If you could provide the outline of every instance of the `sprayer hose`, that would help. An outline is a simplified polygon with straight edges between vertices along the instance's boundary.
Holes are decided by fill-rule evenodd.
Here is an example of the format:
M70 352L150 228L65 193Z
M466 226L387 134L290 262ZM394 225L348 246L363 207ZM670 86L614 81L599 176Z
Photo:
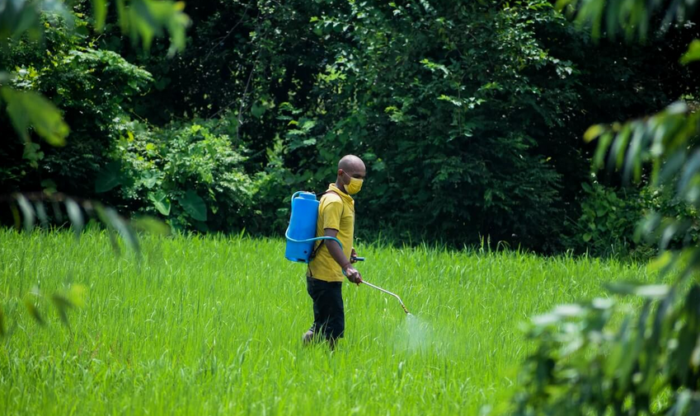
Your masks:
M310 239L298 240L291 238L288 233L289 233L289 229L286 230L285 236L287 240L292 242L295 243L307 243L315 241L324 240L331 240L336 241L340 246L342 251L343 247L343 246L341 242L335 237L326 236L311 238Z

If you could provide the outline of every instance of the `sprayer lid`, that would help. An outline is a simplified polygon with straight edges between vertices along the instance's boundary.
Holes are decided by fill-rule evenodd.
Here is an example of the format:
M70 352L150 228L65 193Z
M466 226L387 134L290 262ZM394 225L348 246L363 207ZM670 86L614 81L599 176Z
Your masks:
M316 195L314 193L310 192L306 192L302 191L297 193L297 198L307 199L314 200L316 199Z

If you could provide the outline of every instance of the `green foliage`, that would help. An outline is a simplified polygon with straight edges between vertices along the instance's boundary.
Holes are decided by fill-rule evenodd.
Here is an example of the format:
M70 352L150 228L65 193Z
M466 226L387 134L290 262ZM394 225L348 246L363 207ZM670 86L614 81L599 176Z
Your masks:
M71 127L71 134L60 150L54 147L58 142L41 145L30 141L20 142L9 141L4 149L10 156L4 165L9 170L24 170L29 173L20 182L0 174L0 180L8 189L17 190L20 185L30 189L46 177L51 177L60 189L71 194L90 196L95 177L108 162L107 155L111 145L118 136L117 127L128 115L133 105L132 98L146 92L151 79L149 73L128 63L116 53L81 47L84 42L80 37L65 34L65 24L58 21L52 23L47 22L47 48L23 41L14 42L10 50L17 72L10 85L15 89L7 89L12 94L25 94L38 100L44 100L39 94L60 106L64 118ZM27 111L21 114L36 117L35 130L43 124L53 122L62 129L66 126L57 116L52 119L38 111L44 107L34 106L33 112ZM14 100L7 111L19 105L22 101ZM46 54L38 57L44 49ZM29 169L31 164L38 169ZM0 125L4 120L0 115Z
M34 39L40 37L42 29L39 17L43 7L47 10L52 10L63 6L62 2L53 0L42 2L21 0L17 1L3 1L0 13L0 42L5 42L9 39L19 37L27 32Z
M71 285L67 290L53 293L49 296L42 294L36 286L22 301L28 313L38 325L45 326L46 322L42 312L42 305L50 304L56 311L62 324L66 327L71 329L68 317L68 311L84 306L87 288L79 284L77 285ZM14 326L6 330L4 327L4 315L0 309L0 338L10 337L16 329Z
M700 413L700 290L697 280L700 256L697 234L697 211L700 206L700 160L698 116L680 101L647 118L609 125L594 125L583 136L588 141L599 140L593 163L595 167L621 171L624 181L641 182L648 172L651 201L668 200L649 212L639 226L638 235L658 245L661 254L652 266L660 271L661 280L654 285L616 284L609 286L613 293L632 295L643 299L645 305L637 311L621 307L606 299L597 299L590 303L563 306L544 316L533 319L529 333L538 340L535 352L529 356L522 373L524 386L514 399L512 415L561 414L579 415L598 414L634 415L641 414L693 415ZM623 29L629 34L637 30L644 37L648 30L647 22L660 2L626 1L593 1L583 4L578 19L593 19L594 34L601 20L601 12L606 9L608 22L616 30ZM696 45L693 41L684 61L693 61ZM669 13L677 13L682 2L673 2ZM596 4L597 15L585 7ZM618 9L623 2L632 9Z
M523 369L523 389L514 400L514 415L531 415L544 413L586 415L590 412L624 414L658 414L695 415L700 404L697 398L700 373L700 331L699 288L695 277L700 257L698 227L698 203L693 160L697 135L688 119L677 105L644 121L640 120L612 127L594 126L587 132L587 139L601 136L595 161L600 167L606 154L610 167L621 169L627 178L640 178L643 162L651 162L652 184L632 199L619 199L613 191L597 187L590 190L591 198L584 203L581 222L589 225L588 236L605 241L605 229L622 238L608 237L609 244L627 248L642 238L650 245L657 245L661 253L654 265L671 284L667 285L639 286L634 284L610 286L611 292L643 297L646 303L641 311L633 311L606 300L559 307L551 314L533 319L528 333L539 343L536 352L530 355ZM634 222L638 223L636 234L631 230Z
M601 256L617 255L626 256L638 254L632 252L637 243L633 240L637 222L643 217L643 206L638 193L633 190L624 190L617 192L613 189L604 187L595 181L592 185L583 183L584 194L581 204L581 216L569 227L576 232L571 241L566 245L580 252L585 251L592 255Z
M684 93L688 76L662 43L631 49L610 42L599 49L543 0L513 3L443 2L439 3L325 2L293 1L282 3L262 0L251 3L236 1L198 6L190 15L198 24L190 33L191 47L175 62L132 54L114 37L105 36L102 44L146 66L158 82L138 111L142 117L165 125L173 117L217 117L230 108L236 121L236 137L248 150L245 166L248 173L266 171L270 163L269 151L277 146L285 176L273 179L279 185L258 193L268 223L267 233L283 233L284 225L277 215L286 209L285 199L297 189L321 191L334 179L337 160L346 153L357 153L369 166L368 180L358 199L358 231L363 236L380 231L398 241L440 240L458 244L476 244L483 235L545 251L564 249L558 236L566 231L566 215L577 217L580 182L588 180L588 147L578 139L591 120L625 119L652 110Z
M275 102L277 111L257 112L252 116L264 118L260 124L282 119L287 128L279 135L285 139L288 165L303 167L296 179L299 188L321 190L334 176L333 164L345 153L356 153L365 159L371 172L359 200L365 215L358 217L359 229L400 229L395 237L406 240L416 236L453 242L478 241L478 236L487 234L516 244L526 238L531 244L556 231L564 219L558 204L561 177L543 155L534 150L540 133L530 128L534 119L557 124L563 122L560 108L569 105L576 97L567 87L547 92L551 76L560 79L573 73L571 63L550 56L535 36L537 25L561 25L565 23L543 1L503 8L473 4L431 6L429 13L417 4L400 5L358 2L335 8L322 8L309 17L316 41L326 52L326 62L317 64L319 75L308 101L312 106L298 100ZM279 58L264 49L262 58L277 68ZM538 78L537 72L549 74L547 78ZM552 218L545 224L538 218Z
M7 111L15 128L26 142L29 142L29 137L28 130L31 127L50 144L54 146L61 146L65 145L65 139L69 132L68 126L62 119L60 112L54 107L52 103L37 93L31 92L21 92L5 87L0 90L3 100L8 103Z
M189 23L189 18L183 12L185 3L166 0L118 0L116 4L116 14L117 20L124 33L128 33L134 41L142 40L144 46L147 50L155 36L163 36L166 29L170 38L173 50L184 50L185 30ZM74 16L69 10L77 3L85 3L80 1L46 0L44 1L15 0L3 2L3 7L0 11L0 41L5 42L9 39L17 39L27 32L35 39L41 36L44 30L41 20L42 14L50 14L59 15L71 20ZM95 23L95 28L99 31L104 28L108 11L108 6L106 0L91 0Z
M540 414L573 415L606 414L631 415L645 414L694 415L699 412L698 385L700 378L700 285L681 281L671 286L661 285L611 284L610 291L645 299L644 305L638 314L610 299L596 298L591 303L559 306L552 313L534 318L528 333L537 343L536 351L530 355L524 366L522 383L529 389L516 396L513 415L536 415Z
M690 45L687 52L685 53L681 59L681 63L685 65L696 61L700 60L700 40L695 39Z
M428 2L388 3L383 2L234 0L202 3L188 11L197 24L188 33L188 48L175 59L166 56L173 44L166 39L153 41L150 55L133 48L118 24L106 24L99 34L102 5L77 2L71 20L75 30L62 30L60 15L44 15L46 50L19 38L2 67L15 69L16 89L38 90L58 106L72 129L66 148L17 144L0 150L0 158L17 161L25 154L41 166L33 170L26 161L0 165L1 182L10 189L41 186L43 179L53 177L59 190L84 196L96 193L121 209L148 209L151 214L204 218L201 205L178 201L191 189L207 206L207 222L183 220L183 226L234 232L243 229L268 234L282 234L288 220L287 197L300 188L320 192L335 178L335 164L344 153L357 153L369 166L368 181L358 199L358 235L365 237L379 233L396 241L443 241L456 245L477 244L481 236L549 252L567 248L558 235L569 234L567 217L579 217L580 182L588 180L587 164L590 148L578 139L591 120L623 119L650 111L687 92L685 81L694 75L680 66L678 48L691 30L674 35L672 53L660 42L628 50L612 41L597 47L543 0L510 3ZM255 184L252 203L248 192L224 187L231 200L245 200L238 219L225 222L211 210L220 204L208 198L208 188L182 184L177 198L165 194L122 193L138 175L119 177L125 165L114 153L115 142L130 129L119 127L137 119L145 132L182 128L208 120L221 120L224 114L232 149L241 156L240 169ZM95 28L87 23L85 16L93 16ZM31 80L36 72L41 82Z
M38 218L40 226L44 229L48 229L53 226L70 226L73 230L77 239L79 239L89 221L100 223L105 226L116 254L120 254L121 250L116 237L120 236L128 248L133 251L138 258L141 254L137 236L137 232L141 231L159 235L170 235L170 229L164 224L153 217L143 216L137 217L132 221L127 220L117 213L113 207L106 206L98 201L72 197L61 193L45 191L36 193L16 193L9 196L0 196L0 202L9 203L16 230L23 230L29 233L35 230Z
M643 231L639 226L640 221L650 214L660 215L688 225L687 234L672 239L673 247L679 247L700 241L700 223L696 209L685 202L677 200L668 188L658 189L625 187L618 190L603 186L596 182L591 185L583 183L584 195L581 202L581 216L568 227L575 232L566 245L577 252L600 256L619 256L646 259L658 253L656 242L653 238L645 238Z
M673 23L683 24L697 9L697 0L665 2L656 0L647 2L636 0L556 0L557 8L565 10L569 14L574 16L578 24L584 27L589 27L594 38L605 36L613 38L622 33L627 40L638 39L644 41L652 34L658 31L668 31Z
M693 234L697 229L697 210L700 205L698 173L700 168L700 158L697 153L698 121L697 114L690 112L685 103L679 102L645 120L636 120L622 125L604 126L592 126L588 133L588 140L600 137L595 162L600 167L603 162L603 155L608 154L608 166L623 171L624 179L640 181L642 173L642 167L645 162L651 163L651 177L650 186L652 191L667 193L682 210L657 209L650 212L642 226L645 235L652 240L659 242L660 250L670 249L672 241L680 239L686 245L692 245L698 240Z
M122 125L122 135L117 144L114 157L120 162L109 169L105 179L98 183L101 190L108 190L119 185L123 199L132 203L131 208L140 208L149 213L163 215L174 228L195 228L201 231L228 229L242 229L255 224L254 206L260 183L265 181L265 175L248 175L244 169L244 148L236 148L234 140L222 131L228 130L224 119L212 121L198 120L191 125L174 125L151 131L136 123Z
M190 19L183 13L184 3L167 0L160 1L150 0L117 0L117 19L125 33L128 32L133 41L142 40L144 47L149 48L154 36L163 36L166 28L171 38L171 55L185 47L185 31ZM11 88L2 87L2 96L7 103L8 113L14 127L28 145L31 144L27 130L32 125L36 134L51 144L62 143L68 133L68 128L54 104L33 93L15 93ZM42 35L46 25L42 24L41 14L62 16L69 26L62 29L73 30L72 23L76 15L68 11L73 2L64 3L60 0L40 1L17 0L12 2L4 1L0 10L0 47L4 52L10 45L10 41L20 38L27 32L33 40ZM98 31L103 28L106 19L107 7L105 0L93 0L93 8ZM0 74L5 74L8 69L0 60ZM37 165L37 152L30 155L34 165Z
M185 3L181 1L131 0L133 1L117 0L118 19L123 32L128 34L135 43L140 38L144 49L150 49L154 36L161 37L168 33L171 44L169 56L173 56L177 52L185 49L185 30L189 23L189 17L183 13ZM106 12L102 11L98 16L104 16Z

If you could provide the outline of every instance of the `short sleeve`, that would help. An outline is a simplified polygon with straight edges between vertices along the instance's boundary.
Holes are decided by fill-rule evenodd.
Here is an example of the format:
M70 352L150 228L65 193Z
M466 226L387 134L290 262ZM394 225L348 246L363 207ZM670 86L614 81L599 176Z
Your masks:
M330 200L325 206L322 211L322 223L323 229L329 229L340 230L340 222L342 214L343 209L343 205L342 201L338 200Z

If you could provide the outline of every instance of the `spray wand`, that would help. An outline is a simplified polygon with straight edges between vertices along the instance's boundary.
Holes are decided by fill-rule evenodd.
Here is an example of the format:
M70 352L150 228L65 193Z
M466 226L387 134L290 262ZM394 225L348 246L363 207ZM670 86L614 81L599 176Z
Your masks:
M380 291L391 296L395 297L399 302L404 311L407 315L411 315L410 313L399 296L394 293L393 293L375 285L363 280L362 283L372 288ZM366 259L363 257L352 257L352 260L359 261L363 261Z
M409 311L407 309L399 296L395 294L377 286L367 282L363 280L362 283L370 287L385 293L394 297L398 300L401 306L407 315L411 315Z

